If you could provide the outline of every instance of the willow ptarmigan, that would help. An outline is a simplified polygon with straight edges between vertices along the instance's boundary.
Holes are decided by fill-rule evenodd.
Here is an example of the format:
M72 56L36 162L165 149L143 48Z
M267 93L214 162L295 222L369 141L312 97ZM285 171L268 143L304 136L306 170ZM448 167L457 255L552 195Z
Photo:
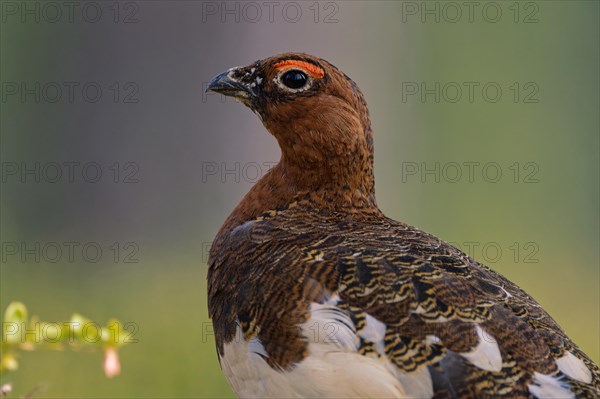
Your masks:
M454 247L423 231L386 217L377 207L374 191L373 140L367 105L356 84L332 64L307 54L287 53L229 70L213 78L207 89L237 98L259 116L268 131L277 139L282 152L281 160L247 194L219 230L210 251L208 280L209 312L213 322L219 359L228 380L238 397L300 398L304 397L369 398L600 398L600 371L534 299L510 281Z

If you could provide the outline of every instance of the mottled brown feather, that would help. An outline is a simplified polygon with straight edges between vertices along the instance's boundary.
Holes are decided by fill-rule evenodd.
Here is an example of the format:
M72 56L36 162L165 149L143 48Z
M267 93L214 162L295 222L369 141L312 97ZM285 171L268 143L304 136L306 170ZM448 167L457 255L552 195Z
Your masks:
M514 284L454 247L423 231L385 217L376 206L373 173L373 146L371 126L365 101L354 82L326 61L306 55L288 53L250 65L266 84L261 89L261 99L250 105L277 140L282 150L281 162L258 182L231 214L217 235L210 252L208 281L209 311L214 324L218 351L222 354L224 345L233 340L238 322L247 340L256 336L264 346L269 364L282 372L292 369L307 356L308 343L298 327L310 317L310 302L322 303L334 293L340 296L339 308L348 315L360 333L367 313L385 324L385 354L401 371L410 372L428 366L433 382L435 398L531 398L528 388L534 372L554 375L567 380L580 399L600 397L600 370L567 336L554 320L528 295ZM279 94L271 81L275 75L273 65L288 59L312 63L326 72L312 92L290 96ZM481 325L496 341L503 359L502 370L495 372L480 369L460 355L473 349L478 341L475 324ZM576 381L561 374L554 361L569 350L587 365L594 377L591 385ZM366 356L380 356L373 343L361 338L358 352ZM427 335L436 335L440 342L427 342Z

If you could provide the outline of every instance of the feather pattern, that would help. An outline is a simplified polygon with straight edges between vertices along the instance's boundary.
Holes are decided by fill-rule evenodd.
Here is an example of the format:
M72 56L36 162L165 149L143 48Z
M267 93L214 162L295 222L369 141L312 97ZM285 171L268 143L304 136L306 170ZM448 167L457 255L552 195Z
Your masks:
M510 281L449 244L414 227L388 218L378 209L375 199L373 164L373 138L367 105L357 85L329 62L305 54L287 53L225 72L211 81L209 89L235 96L256 113L281 146L282 158L248 193L222 226L210 249L208 282L209 312L214 324L217 348L225 374L240 397L382 397L451 399L600 398L600 371L532 297Z
M236 319L242 315L240 326L247 340L255 330L269 357L265 361L285 375L311 356L313 343L341 353L355 353L375 359L382 359L389 373L398 380L406 397L461 398L489 398L568 397L597 398L600 375L597 367L577 349L560 328L533 299L512 283L455 248L418 229L381 217L354 218L350 223L339 215L315 215L298 202L289 208L263 215L252 226L252 236L262 237L260 241L232 242L225 240L211 267L211 315L214 320L219 351L235 337ZM590 392L570 383L571 378L594 387ZM282 335L290 327L302 326L301 333ZM269 263L262 260L265 254L280 261ZM227 279L215 278L215 271L231 277ZM381 240L380 237L394 237L397 241ZM233 255L232 246L244 256ZM316 332L319 339L311 339Z

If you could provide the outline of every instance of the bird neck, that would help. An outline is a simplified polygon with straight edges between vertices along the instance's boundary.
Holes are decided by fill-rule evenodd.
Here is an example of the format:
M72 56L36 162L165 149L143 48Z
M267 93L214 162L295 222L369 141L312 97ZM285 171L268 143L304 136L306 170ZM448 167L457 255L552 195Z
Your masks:
M288 186L291 191L296 193L296 197L308 198L314 207L335 211L376 207L373 168L373 156L368 154L354 154L346 153L339 157L320 157L311 153L310 159L297 156L291 156L283 150L282 157L273 177L280 181L280 185Z
M374 179L372 164L373 160L372 153L361 158L345 161L338 159L323 160L319 163L310 163L290 157L284 150L281 161L256 183L234 210L220 230L224 233L248 221L253 220L268 211L282 209L294 203L317 212L336 213L369 214L380 213L375 200Z
M256 183L234 210L222 228L222 232L227 231L241 224L254 219L266 212L284 208L294 203L317 212L338 213L369 214L380 213L375 198L373 156L373 136L369 119L364 101L361 96L356 102L363 105L350 107L347 102L340 102L335 98L330 98L335 104L324 109L337 111L325 114L321 112L321 118L310 117L299 119L292 123L285 116L278 115L263 119L266 128L278 141L282 154L281 161ZM329 121L325 125L322 120Z

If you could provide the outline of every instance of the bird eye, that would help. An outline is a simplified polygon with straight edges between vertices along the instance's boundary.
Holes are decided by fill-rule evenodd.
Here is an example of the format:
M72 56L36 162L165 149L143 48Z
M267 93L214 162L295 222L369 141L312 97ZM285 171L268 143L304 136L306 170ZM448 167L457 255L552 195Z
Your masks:
M282 83L286 86L293 89L297 89L301 88L305 85L308 80L307 74L299 70L290 70L284 74L281 78Z

